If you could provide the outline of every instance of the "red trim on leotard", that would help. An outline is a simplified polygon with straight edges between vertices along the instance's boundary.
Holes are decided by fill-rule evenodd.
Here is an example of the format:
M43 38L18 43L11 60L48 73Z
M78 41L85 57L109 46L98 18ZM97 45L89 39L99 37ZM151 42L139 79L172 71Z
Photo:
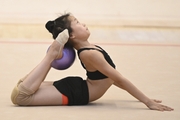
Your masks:
M62 94L62 105L68 105L68 97Z

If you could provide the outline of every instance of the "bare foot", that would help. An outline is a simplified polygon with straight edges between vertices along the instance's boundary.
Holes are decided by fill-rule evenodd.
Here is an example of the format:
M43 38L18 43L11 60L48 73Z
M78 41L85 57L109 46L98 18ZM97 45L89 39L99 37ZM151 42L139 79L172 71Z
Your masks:
M62 50L64 46L60 44L58 43L60 42L54 41L49 48L48 52L47 53L48 57L49 55L54 61L54 59L58 59L62 57Z

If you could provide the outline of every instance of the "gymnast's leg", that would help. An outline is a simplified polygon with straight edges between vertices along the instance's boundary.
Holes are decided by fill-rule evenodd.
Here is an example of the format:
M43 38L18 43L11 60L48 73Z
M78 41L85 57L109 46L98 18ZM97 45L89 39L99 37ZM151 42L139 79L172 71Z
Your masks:
M60 92L56 90L56 89L52 84L43 86L42 82L43 82L46 76L51 68L51 64L54 59L62 57L62 51L64 46L64 42L63 44L56 40L52 43L52 44L46 55L42 61L26 76L18 82L13 91L11 97L11 99L14 104L23 105L60 105L62 102L62 96Z
M49 50L47 54L43 60L30 72L24 80L23 83L23 85L33 91L36 91L44 80L51 67L51 65L52 61L56 58L59 52L59 51L62 52L62 50L63 46L59 46L61 45L56 41L54 41ZM59 50L61 49L61 51Z

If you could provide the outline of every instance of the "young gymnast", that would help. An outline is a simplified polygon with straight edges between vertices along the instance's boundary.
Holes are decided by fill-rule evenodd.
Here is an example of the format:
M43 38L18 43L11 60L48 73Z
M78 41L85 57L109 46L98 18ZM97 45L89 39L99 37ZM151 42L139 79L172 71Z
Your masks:
M46 23L46 27L49 32L52 33L54 40L50 48L47 53L43 59L32 71L19 81L13 90L11 96L12 103L23 106L26 105L28 106L33 105L85 105L100 98L108 89L112 85L114 85L125 90L137 99L146 105L149 109L153 110L166 111L172 111L173 108L160 104L162 102L159 100L154 100L149 98L145 95L128 80L115 69L115 65L108 54L101 47L89 43L88 40L90 33L88 29L85 24L80 23L72 14L67 13L59 17L53 21L49 21ZM62 57L62 52L64 45L68 44L74 47L77 51L78 55L82 65L86 71L87 78L88 79L84 80L80 77L76 76L71 76L52 82L48 82L44 81L46 76L51 68L51 64L53 60L57 59Z

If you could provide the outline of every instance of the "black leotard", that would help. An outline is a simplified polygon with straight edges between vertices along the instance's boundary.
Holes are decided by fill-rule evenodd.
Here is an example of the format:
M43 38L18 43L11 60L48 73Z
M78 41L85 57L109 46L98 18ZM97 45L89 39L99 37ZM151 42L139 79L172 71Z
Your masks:
M84 50L97 50L102 53L106 61L114 68L115 68L115 65L110 57L107 53L106 51L105 51L100 47L96 45L95 46L101 49L93 48L84 48L80 49L77 51L79 59L80 59L81 63L81 64L85 70L86 68L82 62L79 56L80 52L82 52ZM108 77L97 70L93 72L90 72L86 70L87 73L86 74L89 79L94 80L98 80L106 78L108 78Z

